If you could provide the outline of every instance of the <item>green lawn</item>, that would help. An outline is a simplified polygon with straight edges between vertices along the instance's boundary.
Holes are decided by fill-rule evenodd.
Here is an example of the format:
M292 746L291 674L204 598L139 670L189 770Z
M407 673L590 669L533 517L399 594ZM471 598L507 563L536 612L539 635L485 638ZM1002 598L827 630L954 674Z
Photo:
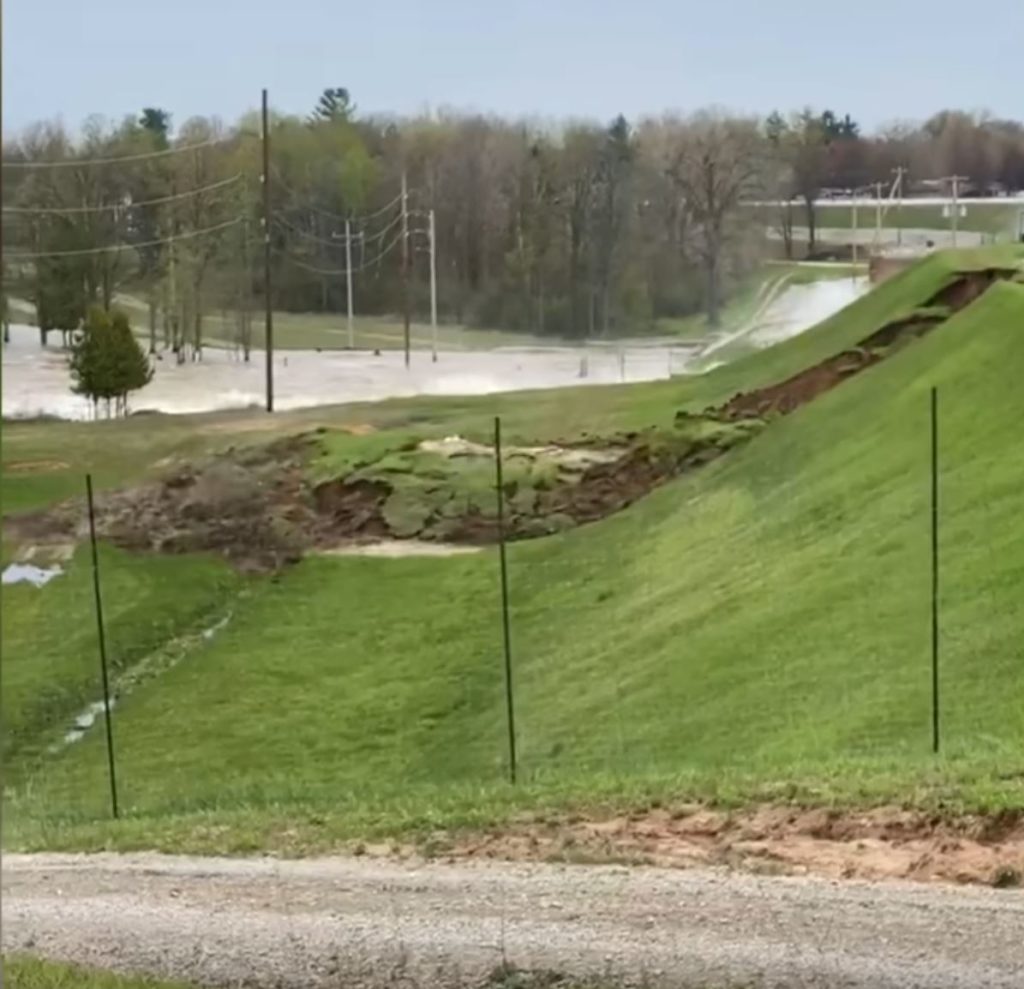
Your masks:
M159 980L141 976L125 976L98 969L45 961L28 955L4 955L2 962L3 980L7 989L188 989L184 983Z
M274 312L274 343L276 349L345 349L350 343L345 313L306 313ZM442 350L483 350L508 346L554 346L561 342L556 338L492 329L473 328L443 322L437 329L438 348ZM357 316L354 321L355 348L362 350L392 350L404 348L404 327L400 317ZM212 311L204 318L204 340L208 346L221 346L233 340L235 335L234 316ZM126 310L130 316L136 333L148 341L148 306L144 300L131 294L117 296L115 304ZM412 350L430 351L434 332L428 322L413 321L409 330ZM35 324L35 308L23 299L11 299L12 313L18 321ZM252 346L261 350L264 345L264 318L261 310L253 313ZM162 331L158 322L158 343L162 342Z
M25 583L4 588L1 622L4 647L2 704L4 756L9 782L13 772L39 755L40 745L57 742L80 708L99 697L99 660L95 620L89 621L93 592L87 547L81 546L67 568L67 575L53 580L44 593ZM142 557L104 548L101 556L106 634L114 676L149 657L152 662L180 636L198 632L221 617L244 582L221 561L168 556ZM7 648L22 643L24 648Z
M325 849L356 836L492 822L525 807L622 805L695 796L733 803L762 798L824 803L901 802L945 809L1015 807L1024 800L1024 525L1021 512L1024 460L1015 456L1024 358L1024 286L1001 285L922 340L765 430L750 443L603 522L508 549L521 787L509 788L496 552L444 559L309 558L277 579L247 581L226 628L129 694L115 714L122 798L130 818L113 829L107 823L102 731L64 750L8 797L7 847L150 847L232 851ZM668 423L677 407L701 408L742 388L773 382L845 347L924 302L960 268L1012 263L1009 251L935 255L809 333L696 380L467 399L418 400L280 416L273 425L287 432L316 423L369 422L406 436L460 433L486 440L495 411L506 416L509 442ZM254 417L150 418L147 434L136 424L22 425L5 430L4 458L107 456L97 437L118 434L138 458L117 449L107 480L125 479L184 442L183 423L192 422L193 444L224 443ZM207 560L150 560L108 552L104 569L129 613L157 612L168 624L150 640L127 621L119 645L133 658L198 614L193 603L232 590ZM928 394L935 384L941 397L943 755L930 756ZM27 665L48 632L56 642L92 621L81 553L66 576L35 595L56 605L4 627L4 662ZM50 501L62 487L58 472L20 488L20 505ZM164 566L170 583L146 582L132 569ZM63 678L62 659L51 649L44 667ZM350 440L386 447L386 433Z
M275 312L274 317L274 346L279 349L345 349L350 343L345 313L305 313ZM542 338L528 334L491 329L477 329L451 324L441 324L437 331L438 349L457 350L488 349L505 346L553 345L560 341L549 337ZM360 316L354 320L354 337L356 350L391 350L404 348L404 327L400 318ZM234 337L233 317L214 313L205 318L205 334L210 343L228 341ZM410 327L411 348L419 351L430 350L432 343L432 329L428 322L414 321ZM121 301L131 312L137 333L148 334L148 313L145 307L130 299ZM253 315L252 346L261 350L264 345L264 315L260 310Z
M1024 201L1011 201L1005 204L978 204L965 199L962 203L968 214L958 219L958 230L995 234L1005 234L1016 230L1017 217L1024 208ZM884 213L883 227L887 229L909 228L944 230L951 230L951 218L943 216L942 207L937 205L915 205L905 202L902 208L892 204ZM822 228L849 228L852 224L852 210L849 205L840 203L819 203L817 209L817 225ZM873 205L858 207L858 225L865 230L875 226L875 209ZM803 213L798 211L795 220L796 225L804 225Z

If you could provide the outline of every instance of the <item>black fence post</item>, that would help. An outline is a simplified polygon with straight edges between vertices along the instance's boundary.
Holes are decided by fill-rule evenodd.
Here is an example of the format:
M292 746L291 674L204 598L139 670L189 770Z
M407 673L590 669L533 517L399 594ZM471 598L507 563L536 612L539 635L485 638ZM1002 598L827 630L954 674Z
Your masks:
M509 758L509 780L514 785L517 779L516 738L513 694L509 607L508 602L508 583L506 550L504 526L504 498L502 464L501 429L500 417L496 416L494 422L494 443L496 475L497 521L498 531L504 659Z
M939 653L939 551L938 476L938 394L936 386L931 388L930 399L931 443L931 612L932 710L932 748L934 753L938 753L940 745Z
M99 569L95 524L95 514L93 488L91 474L87 474L86 479L93 580L104 706L106 735L112 814L116 820L119 816L111 710L108 671Z

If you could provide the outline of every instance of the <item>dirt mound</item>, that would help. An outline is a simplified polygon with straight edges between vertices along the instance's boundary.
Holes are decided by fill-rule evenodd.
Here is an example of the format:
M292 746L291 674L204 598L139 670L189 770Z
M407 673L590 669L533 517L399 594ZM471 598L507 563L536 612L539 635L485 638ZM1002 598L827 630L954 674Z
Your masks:
M309 440L302 437L280 440L265 446L228 451L205 463L179 465L158 480L121 490L96 495L96 524L98 536L124 549L169 552L211 551L221 553L240 569L271 570L300 557L315 515L305 489L304 468L311 447ZM5 519L5 534L15 542L39 545L85 539L89 531L84 499L73 499L48 510Z
M927 300L922 308L905 317L891 321L860 341L856 348L839 353L776 384L736 395L725 404L707 412L726 422L751 418L764 418L774 414L788 414L851 377L882 360L896 349L923 336L978 298L995 282L1015 277L1016 269L989 269L980 271L961 273Z
M475 857L586 862L625 861L665 866L723 864L762 872L809 873L838 878L935 880L1008 886L1024 883L1024 815L1018 812L949 818L890 807L859 811L764 806L735 812L717 811L694 805L603 819L570 817L521 822L484 833L464 835L447 843L446 853L454 858Z
M319 484L314 491L314 501L323 519L322 530L335 538L372 537L408 538L471 545L493 543L499 538L493 448L452 437L446 440L423 442L401 462L389 456L348 476ZM700 436L654 432L626 435L603 447L546 446L510 448L505 455L505 536L511 540L537 537L603 518L623 509L669 479L717 457L750 435L749 430L715 430Z
M375 462L336 479L314 484L309 475L309 462L319 450L316 432L257 446L232 449L201 463L169 463L163 477L134 487L100 494L96 502L97 535L123 549L174 553L215 551L241 570L272 571L299 559L306 553L379 540L406 539L442 544L483 545L498 540L493 449L459 440L427 441L412 451L393 451ZM510 448L505 458L506 535L511 539L537 537L607 516L623 508L677 474L716 457L751 434L748 429L715 424L702 434L650 432L619 437L601 447L546 446ZM68 547L88 536L88 522L83 499L73 499L47 510L5 519L5 536L24 548Z

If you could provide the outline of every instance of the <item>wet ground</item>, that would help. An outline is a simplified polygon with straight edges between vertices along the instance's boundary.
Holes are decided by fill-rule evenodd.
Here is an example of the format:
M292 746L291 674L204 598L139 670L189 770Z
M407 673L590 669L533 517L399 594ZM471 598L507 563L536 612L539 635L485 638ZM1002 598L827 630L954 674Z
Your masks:
M527 389L654 380L685 372L694 354L693 346L653 342L649 344L604 344L585 347L513 348L473 352L442 352L435 364L426 352L414 352L408 369L401 352L290 351L277 354L274 361L276 408L283 409L421 395L470 395ZM207 348L201 362L177 365L170 354L155 361L154 381L132 397L131 411L153 410L170 413L186 413L264 405L265 353L255 351L249 364L230 351ZM72 419L90 418L89 403L70 391L66 352L59 348L59 335L51 334L51 345L41 349L37 329L24 325L11 325L11 342L3 347L3 416L10 417L54 416Z

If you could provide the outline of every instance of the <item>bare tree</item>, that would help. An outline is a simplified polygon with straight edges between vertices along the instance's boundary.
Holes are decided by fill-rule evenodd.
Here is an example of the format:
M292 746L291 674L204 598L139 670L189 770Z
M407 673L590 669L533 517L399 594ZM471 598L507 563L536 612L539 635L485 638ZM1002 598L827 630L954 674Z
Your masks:
M705 306L709 324L717 327L720 322L722 263L728 240L733 231L742 200L754 195L760 187L765 157L763 140L755 120L730 117L712 112L700 114L690 120L683 132L670 173L685 202L685 207L690 217L694 247L705 274Z

